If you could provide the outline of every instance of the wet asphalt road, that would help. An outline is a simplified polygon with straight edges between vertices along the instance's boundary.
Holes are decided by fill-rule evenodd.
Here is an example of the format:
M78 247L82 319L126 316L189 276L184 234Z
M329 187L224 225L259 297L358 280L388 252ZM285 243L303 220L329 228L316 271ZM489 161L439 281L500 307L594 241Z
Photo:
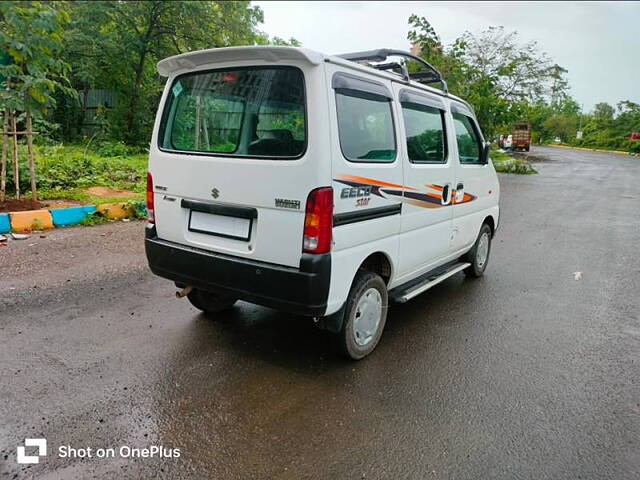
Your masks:
M303 319L242 303L220 321L210 321L184 301L175 300L170 282L154 277L145 269L141 222L54 231L46 238L14 243L0 249L0 478L237 478L640 479L640 158L551 148L537 148L533 153L546 155L550 160L536 164L539 176L502 175L502 217L486 276L474 282L459 274L407 304L392 307L381 344L372 356L358 363L345 362L331 354L329 336ZM180 449L180 458L56 459L60 445L85 448L158 445ZM49 457L30 467L17 465L15 448L26 436L48 438ZM582 272L582 280L574 280L573 272Z

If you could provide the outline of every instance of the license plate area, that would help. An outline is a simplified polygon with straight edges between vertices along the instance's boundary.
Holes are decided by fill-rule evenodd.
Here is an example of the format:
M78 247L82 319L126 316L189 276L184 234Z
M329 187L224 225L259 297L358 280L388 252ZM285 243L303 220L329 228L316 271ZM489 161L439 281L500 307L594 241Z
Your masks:
M182 200L182 208L189 208L188 230L194 232L226 238L244 241L249 241L251 236L252 228L254 219L257 218L257 210L253 208L231 206L184 200Z
M207 213L192 210L190 213L188 230L193 232L202 233L227 238L248 241L250 238L252 223L252 219L247 219Z

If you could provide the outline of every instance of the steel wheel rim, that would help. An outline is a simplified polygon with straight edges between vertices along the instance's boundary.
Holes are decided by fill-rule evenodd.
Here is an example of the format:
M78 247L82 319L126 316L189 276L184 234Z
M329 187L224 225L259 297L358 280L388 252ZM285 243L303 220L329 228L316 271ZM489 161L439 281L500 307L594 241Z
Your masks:
M379 327L382 314L382 297L380 293L377 289L372 287L365 291L358 301L355 311L355 315L353 323L353 331L355 343L359 346L363 347L369 344L375 336Z
M478 267L482 268L485 264L487 260L489 249L489 236L486 232L481 235L479 240L476 255L476 262Z

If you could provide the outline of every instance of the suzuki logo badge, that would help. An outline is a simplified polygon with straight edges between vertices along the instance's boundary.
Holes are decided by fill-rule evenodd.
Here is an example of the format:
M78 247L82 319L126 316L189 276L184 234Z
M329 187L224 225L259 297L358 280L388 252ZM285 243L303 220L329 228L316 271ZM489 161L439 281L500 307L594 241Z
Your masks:
M217 188L213 188L211 191L211 194L214 199L217 199L219 195L220 192L219 191Z

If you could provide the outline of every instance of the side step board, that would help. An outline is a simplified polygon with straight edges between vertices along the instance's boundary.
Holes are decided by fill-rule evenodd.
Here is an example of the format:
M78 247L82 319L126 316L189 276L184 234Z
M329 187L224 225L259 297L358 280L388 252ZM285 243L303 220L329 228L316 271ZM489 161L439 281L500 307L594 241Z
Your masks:
M389 292L390 297L395 301L399 303L404 303L459 272L470 266L470 263L456 262L427 273L423 276L412 282L407 286L403 285L395 288Z

